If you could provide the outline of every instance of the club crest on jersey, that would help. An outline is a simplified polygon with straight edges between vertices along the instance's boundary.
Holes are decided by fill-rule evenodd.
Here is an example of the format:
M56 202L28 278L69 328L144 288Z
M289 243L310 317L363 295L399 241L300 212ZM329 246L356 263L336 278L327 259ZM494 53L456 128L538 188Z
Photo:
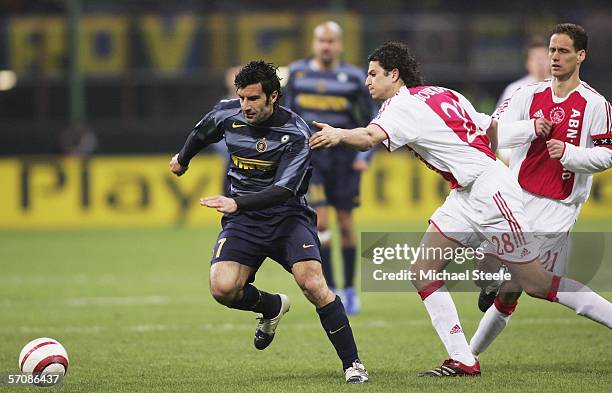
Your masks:
M346 83L348 80L348 75L346 73L342 72L340 72L337 76L337 80L341 83Z
M565 117L565 113L564 109L558 106L554 107L550 110L550 119L554 124L558 124L562 122L563 121Z
M267 142L265 138L261 138L256 141L255 147L258 152L265 152L267 149Z

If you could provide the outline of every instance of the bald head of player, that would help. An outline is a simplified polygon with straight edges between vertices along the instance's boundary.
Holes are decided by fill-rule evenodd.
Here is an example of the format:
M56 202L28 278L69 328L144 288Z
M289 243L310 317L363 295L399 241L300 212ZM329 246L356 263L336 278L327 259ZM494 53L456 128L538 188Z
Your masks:
M369 90L371 97L378 101L384 101L397 93L402 86L411 87L423 85L422 79L420 75L419 65L415 58L411 53L407 45L400 42L387 42L374 50L368 58L369 62L367 79L365 83Z
M338 66L343 49L342 36L342 29L338 23L331 21L327 21L316 26L313 32L313 41L312 46L314 58L313 59L319 69L332 69Z

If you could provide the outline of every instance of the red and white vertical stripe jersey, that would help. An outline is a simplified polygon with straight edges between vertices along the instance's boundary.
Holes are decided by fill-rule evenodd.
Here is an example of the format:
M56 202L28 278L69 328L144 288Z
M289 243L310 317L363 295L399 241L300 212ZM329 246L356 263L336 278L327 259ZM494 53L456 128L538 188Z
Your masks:
M511 98L503 102L492 117L499 120L499 147L514 147L510 160L510 167L523 189L535 195L558 200L564 203L581 203L587 200L592 182L592 173L604 170L612 166L612 114L610 105L605 98L584 82L562 99L553 95L551 80L521 87ZM565 151L560 161L549 157L545 139L536 137L532 121L518 133L504 133L504 123L537 119L541 117L551 120L553 125L549 139L555 139L565 142Z
M387 140L382 142L390 152L405 145L411 150L432 169L441 174L450 184L451 188L467 187L497 159L490 147L490 142L486 132L492 121L490 116L477 112L469 101L459 93L442 87L430 86L419 86L411 88L402 87L395 95L384 102L377 116L371 123L381 128L387 135Z

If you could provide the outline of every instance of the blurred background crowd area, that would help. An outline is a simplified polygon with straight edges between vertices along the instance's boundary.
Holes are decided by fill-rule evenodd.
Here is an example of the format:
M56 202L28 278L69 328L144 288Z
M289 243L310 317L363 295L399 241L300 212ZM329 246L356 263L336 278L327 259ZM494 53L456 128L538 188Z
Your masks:
M60 153L77 138L83 153L109 154L164 153L175 151L192 125L226 93L225 72L230 67L260 58L284 67L295 60L309 55L313 26L325 20L337 20L344 29L344 60L366 68L370 50L387 40L402 40L410 45L422 66L422 73L428 84L446 86L463 92L480 111L491 113L505 85L525 74L525 46L534 36L546 40L553 24L569 21L583 25L589 34L587 60L581 70L582 78L607 98L612 92L612 52L609 48L612 36L612 3L608 1L532 1L496 2L477 0L468 3L448 0L410 2L393 0L383 2L338 0L322 1L182 1L178 3L152 0L42 0L32 1L0 0L0 155L9 156Z

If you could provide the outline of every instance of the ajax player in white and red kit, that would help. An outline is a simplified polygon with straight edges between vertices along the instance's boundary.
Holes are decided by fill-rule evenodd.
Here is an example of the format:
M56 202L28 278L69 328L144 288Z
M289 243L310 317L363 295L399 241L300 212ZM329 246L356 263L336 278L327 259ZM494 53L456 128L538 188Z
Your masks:
M497 122L486 115L478 113L461 94L441 87L423 86L416 61L405 44L390 41L376 49L369 57L368 75L366 83L373 98L384 102L377 118L365 128L349 130L334 128L326 124L317 123L322 130L311 136L310 145L313 149L330 147L340 143L365 151L381 141L391 150L406 146L450 182L453 189L445 202L432 216L429 227L422 240L424 248L456 248L484 241L501 244L500 248L493 250L496 257L506 262L514 278L529 295L561 303L606 326L612 327L612 304L583 285L573 280L557 276L543 269L538 259L538 251L529 237L530 227L525 216L521 188L507 167L497 161L490 147L489 135L494 136L497 130ZM416 278L413 282L449 355L442 365L419 375L441 377L480 374L480 365L471 352L460 324L456 308L444 282L428 280L422 272L443 270L449 261L434 259L418 259L410 268ZM548 127L544 120L534 122L538 133L545 133ZM581 291L579 296L573 296L576 291Z
M509 165L523 190L525 210L540 245L540 260L546 269L561 277L567 272L568 236L590 191L593 173L604 171L612 166L612 110L607 100L579 78L579 68L586 55L587 35L582 27L572 24L559 24L553 30L549 47L552 79L520 88L512 97L501 104L494 115L499 121L499 147L513 148ZM480 305L490 306L483 317L470 345L475 356L482 353L501 332L507 324L520 296L520 288L510 282L505 284L491 306L486 300L487 295L481 293ZM532 125L536 119L546 119L553 127L548 135L536 136Z

